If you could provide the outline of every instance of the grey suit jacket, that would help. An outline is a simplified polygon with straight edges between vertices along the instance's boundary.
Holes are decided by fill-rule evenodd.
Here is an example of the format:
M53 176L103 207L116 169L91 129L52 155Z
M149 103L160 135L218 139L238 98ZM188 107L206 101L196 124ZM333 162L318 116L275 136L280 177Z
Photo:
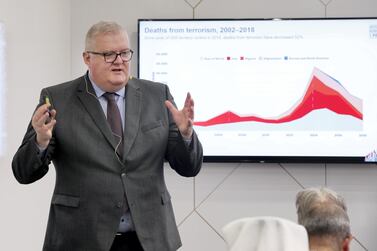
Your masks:
M40 103L48 96L57 113L56 117L57 123L53 131L53 136L43 158L39 157L35 139L36 134L30 123L22 143L12 161L12 169L17 180L24 184L31 183L43 177L48 171L51 160L56 170L56 183L51 203L48 223L43 250L82 251L108 251L116 234L120 218L123 212L125 193L127 197L130 210L137 234L145 251L165 251L176 250L181 246L181 242L175 220L169 193L165 184L163 165L165 158L178 174L189 177L194 176L200 171L202 160L202 148L195 132L190 147L186 146L169 112L164 104L165 99L173 100L167 85L132 78L127 84L123 160L119 159L115 151L116 144L101 107L95 96L92 86L87 77L83 76L73 81L42 89Z

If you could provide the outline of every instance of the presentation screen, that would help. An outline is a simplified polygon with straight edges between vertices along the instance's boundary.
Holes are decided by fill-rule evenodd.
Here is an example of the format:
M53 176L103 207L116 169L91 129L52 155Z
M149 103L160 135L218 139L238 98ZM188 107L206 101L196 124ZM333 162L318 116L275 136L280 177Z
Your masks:
M205 160L210 161L289 162L376 162L377 135L377 18L338 18L336 19L265 19L261 20L249 19L236 20L232 19L191 20L139 20L139 42L138 69L139 78L160 82L168 85L178 107L182 108L187 92L190 92L195 102L195 114L194 127L203 145Z

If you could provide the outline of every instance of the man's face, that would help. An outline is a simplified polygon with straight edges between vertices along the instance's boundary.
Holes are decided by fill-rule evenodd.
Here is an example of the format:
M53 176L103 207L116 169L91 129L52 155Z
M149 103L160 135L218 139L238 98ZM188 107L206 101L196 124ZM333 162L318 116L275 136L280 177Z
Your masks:
M92 79L103 91L109 92L113 92L117 91L126 85L129 79L130 73L130 62L123 62L119 55L113 63L105 62L103 55L99 55L85 52L83 55L85 64L87 65ZM118 32L116 33L99 34L94 39L93 48L90 48L90 51L102 53L114 52L118 53L130 49L129 44L128 37L125 32Z

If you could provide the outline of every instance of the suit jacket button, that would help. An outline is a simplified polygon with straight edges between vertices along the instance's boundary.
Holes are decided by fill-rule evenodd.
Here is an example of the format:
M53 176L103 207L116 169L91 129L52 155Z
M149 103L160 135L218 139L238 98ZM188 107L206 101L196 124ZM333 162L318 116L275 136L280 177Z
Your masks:
M122 178L123 177L126 176L126 173L121 173Z
M117 208L121 208L122 207L122 203L120 202L119 201L116 205Z

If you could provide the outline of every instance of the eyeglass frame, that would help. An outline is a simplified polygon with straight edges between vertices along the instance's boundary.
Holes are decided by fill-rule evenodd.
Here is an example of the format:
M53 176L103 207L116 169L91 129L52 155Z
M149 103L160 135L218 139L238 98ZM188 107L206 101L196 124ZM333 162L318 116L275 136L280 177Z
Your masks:
M123 62L123 63L131 61L134 51L131 49L127 49L127 50L120 52L111 51L107 52L100 52L90 51L86 51L86 53L88 53L96 55L102 55L104 57L104 61L107 63L111 63L112 65L117 59L119 55L120 57ZM124 60L121 55L123 53L130 53L130 58L128 60ZM107 61L106 58L107 57L115 54L115 57L113 61Z

